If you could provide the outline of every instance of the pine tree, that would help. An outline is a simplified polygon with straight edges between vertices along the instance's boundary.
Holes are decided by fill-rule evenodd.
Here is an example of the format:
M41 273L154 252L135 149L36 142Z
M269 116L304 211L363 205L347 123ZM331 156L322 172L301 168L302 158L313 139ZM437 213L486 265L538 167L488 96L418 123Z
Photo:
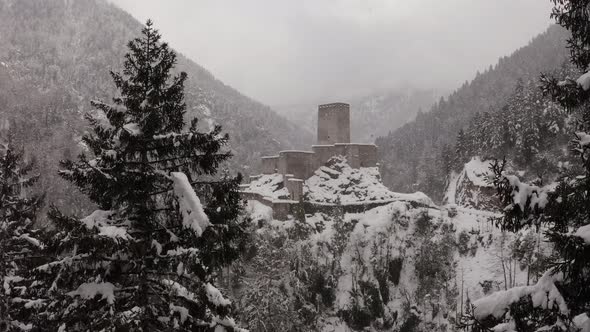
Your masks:
M39 175L29 175L34 165L24 161L23 152L16 149L11 141L9 132L9 142L2 145L2 151L0 155L0 272L2 277L1 281L3 286L0 290L0 330L4 331L16 328L23 317L14 310L23 301L22 294L22 282L26 277L34 259L34 254L43 246L38 237L39 231L33 228L37 212L42 202L42 195L35 195L26 192L37 180Z
M561 81L549 75L542 75L543 92L549 95L574 116L580 114L572 143L572 154L578 158L578 163L562 174L557 186L540 187L521 182L518 177L504 173L504 162L496 162L492 168L495 175L494 183L501 199L506 206L504 217L499 224L507 230L516 231L524 227L534 226L547 228L545 235L553 245L559 257L534 286L518 289L511 289L474 302L472 318L488 329L500 323L507 329L519 331L537 331L541 330L560 331L590 331L590 220L590 135L590 107L590 75L587 71L590 64L590 24L587 0L552 0L554 6L552 17L572 33L568 43L571 53L571 60L583 74L578 80L566 79Z
M483 144L487 134L487 128L483 127L483 116L478 111L471 120L467 130L466 134L470 141L471 150L473 155L480 155L483 150L484 144Z
M439 167L442 167L442 173L444 174L445 180L453 170L453 161L454 157L453 152L450 145L448 144L444 144L441 150L439 158L439 163L440 161Z
M455 169L457 170L461 169L468 160L470 156L470 144L468 140L467 134L465 133L463 129L460 129L459 133L458 133L456 142L455 151Z
M184 120L186 106L183 91L186 73L171 76L177 57L160 38L151 21L147 21L140 37L129 42L122 73L111 73L120 95L113 99L113 105L98 101L91 103L97 109L87 116L93 131L82 138L90 153L80 155L77 161L63 160L60 175L75 184L100 208L83 219L65 215L55 208L50 209L49 216L55 227L46 244L45 256L54 257L51 262L34 268L34 282L28 291L39 296L41 304L30 322L35 327L51 330L153 331L174 329L187 331L204 330L235 330L235 324L230 317L230 304L213 285L216 270L232 261L239 254L242 226L238 217L241 208L237 188L240 178L223 177L215 182L214 177L223 162L230 158L230 153L221 151L228 141L228 135L222 135L220 125L207 133L198 132L196 118L187 126Z

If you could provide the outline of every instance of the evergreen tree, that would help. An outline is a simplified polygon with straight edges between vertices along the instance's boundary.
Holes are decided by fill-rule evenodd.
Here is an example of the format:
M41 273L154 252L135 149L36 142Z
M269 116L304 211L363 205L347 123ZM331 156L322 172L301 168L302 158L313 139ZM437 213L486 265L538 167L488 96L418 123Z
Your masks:
M572 36L568 42L571 53L571 61L584 73L577 81L567 78L562 81L547 75L542 76L543 90L573 115L580 114L572 143L572 154L578 158L577 164L563 173L557 187L551 186L541 187L524 183L517 177L504 172L504 162L496 162L492 167L499 196L506 206L505 215L501 222L503 228L514 231L530 226L543 226L547 229L546 236L553 245L559 257L538 281L536 285L522 289L511 289L474 302L472 318L488 329L498 324L515 331L590 331L590 325L590 238L590 153L590 74L586 72L590 64L590 15L588 11L589 0L551 0L555 4L552 14L559 24L571 31Z
M490 133L486 143L488 145L492 155L497 158L505 156L512 147L513 145L513 139L510 134L509 123L509 115L510 111L508 105L506 105L493 115L490 125L489 123Z
M461 169L468 160L470 156L470 144L468 140L467 134L465 133L463 129L460 129L456 139L455 154L455 170Z
M27 193L28 189L37 181L38 175L28 175L33 167L33 163L25 163L23 159L23 151L17 151L9 138L9 144L3 144L0 156L0 270L3 286L0 290L0 331L11 330L19 326L19 320L25 318L14 310L22 300L22 281L27 275L33 260L32 254L37 252L43 245L38 238L38 231L33 228L37 212L42 202L42 196ZM25 312L25 317L30 313Z
M228 140L218 125L209 133L198 132L196 118L186 127L183 89L187 75L183 73L173 76L171 72L176 62L176 56L148 21L140 37L129 42L123 73L111 73L120 95L113 99L113 105L97 101L92 103L97 109L87 116L94 132L83 135L83 141L92 155L81 154L77 161L62 161L60 175L75 184L100 208L83 219L64 215L55 207L48 213L56 228L47 240L45 254L54 260L36 268L27 291L39 297L38 313L30 318L30 323L39 329L56 330L153 331L174 329L181 330L235 330L235 325L230 316L230 304L213 285L216 269L228 264L238 255L242 228L239 218L240 204L237 188L240 178L225 177L215 182L213 178L220 166L231 155L221 150Z
M442 166L443 173L446 179L453 169L453 159L454 157L453 152L450 145L448 144L444 144L441 150L441 152L439 158L440 165L438 166Z
M472 118L465 134L468 138L470 142L471 150L471 155L480 155L483 150L484 145L482 144L486 138L487 132L487 128L484 128L483 125L484 118L482 114L476 113L473 118Z

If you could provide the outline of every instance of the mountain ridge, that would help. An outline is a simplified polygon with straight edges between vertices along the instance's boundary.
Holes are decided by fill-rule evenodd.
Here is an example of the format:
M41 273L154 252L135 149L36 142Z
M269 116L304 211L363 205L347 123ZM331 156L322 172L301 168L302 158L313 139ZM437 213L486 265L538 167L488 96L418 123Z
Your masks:
M43 173L37 185L39 192L52 192L52 201L66 212L83 215L93 207L76 189L57 175L59 160L72 159L85 149L79 143L82 135L89 127L84 115L93 109L89 101L98 99L108 103L118 94L109 71L121 71L128 41L140 35L143 25L129 14L106 0L49 0L45 1L27 0L0 0L0 103L0 121L9 123L14 135L14 143L24 147L28 158L36 162L38 171ZM307 146L311 143L311 135L274 112L270 107L251 99L217 79L211 72L179 53L175 72L184 71L189 75L185 83L186 121L197 116L201 130L208 130L213 124L221 124L224 132L230 135L229 149L235 156L221 169L231 173L255 174L259 165L259 157L279 151Z
M85 100L78 102L80 111L89 110L89 99L102 99L108 101L114 94L114 87L108 71L121 69L126 42L139 34L143 25L129 14L107 0L90 0L68 1L51 0L46 2L3 0L0 4L1 29L6 32L4 38L0 37L0 60L7 65L12 79L41 90L48 90L58 86L64 86L68 93ZM177 71L185 71L189 75L185 88L188 115L204 119L210 118L223 125L224 131L230 133L230 140L235 158L234 169L249 172L242 165L256 165L254 155L263 155L272 151L298 147L308 143L303 130L274 112L270 107L250 98L216 78L211 72L178 52ZM197 106L205 103L211 114Z
M467 126L477 113L494 112L502 108L519 80L537 80L541 72L556 70L563 66L567 59L568 53L565 42L569 32L558 26L552 25L543 33L532 39L530 43L507 56L500 58L498 62L482 73L477 73L473 80L464 84L446 98L442 98L427 112L418 113L416 118L387 135L376 139L376 143L380 148L380 160L384 183L394 191L403 192L423 191L437 201L441 200L448 171L442 168L446 152L444 148L454 144L459 130Z

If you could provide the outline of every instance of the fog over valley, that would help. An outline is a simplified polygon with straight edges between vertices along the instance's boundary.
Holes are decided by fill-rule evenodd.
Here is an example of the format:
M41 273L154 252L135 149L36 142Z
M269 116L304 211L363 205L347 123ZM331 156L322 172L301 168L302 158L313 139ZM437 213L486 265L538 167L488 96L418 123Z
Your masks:
M347 101L377 92L408 86L425 89L434 89L446 92L452 91L481 71L530 41L533 37L547 28L551 22L548 15L551 5L549 1L527 0L472 1L468 0L451 0L447 1L427 0L408 1L400 0L305 0L301 1L271 0L238 1L230 0L182 0L170 2L157 1L111 0L141 21L151 17L157 22L164 37L179 51L211 71L215 76L250 97L272 106L283 106L329 100Z

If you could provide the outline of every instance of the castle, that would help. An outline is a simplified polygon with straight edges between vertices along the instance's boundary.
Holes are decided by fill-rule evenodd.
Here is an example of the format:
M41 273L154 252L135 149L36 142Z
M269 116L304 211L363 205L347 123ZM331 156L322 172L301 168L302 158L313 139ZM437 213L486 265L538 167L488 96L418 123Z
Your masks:
M324 165L334 156L342 156L346 158L348 164L354 168L377 166L377 147L373 144L350 143L350 105L345 103L331 103L318 106L317 137L317 144L312 146L312 151L297 151L293 150L281 151L276 156L266 156L261 158L261 168L263 174L281 174L283 178L283 185L288 191L290 200L272 200L243 190L242 195L243 199L254 199L272 207L278 215L286 214L292 204L300 203L303 198L303 184L305 180L311 177L318 168ZM256 179L257 175L250 178Z

